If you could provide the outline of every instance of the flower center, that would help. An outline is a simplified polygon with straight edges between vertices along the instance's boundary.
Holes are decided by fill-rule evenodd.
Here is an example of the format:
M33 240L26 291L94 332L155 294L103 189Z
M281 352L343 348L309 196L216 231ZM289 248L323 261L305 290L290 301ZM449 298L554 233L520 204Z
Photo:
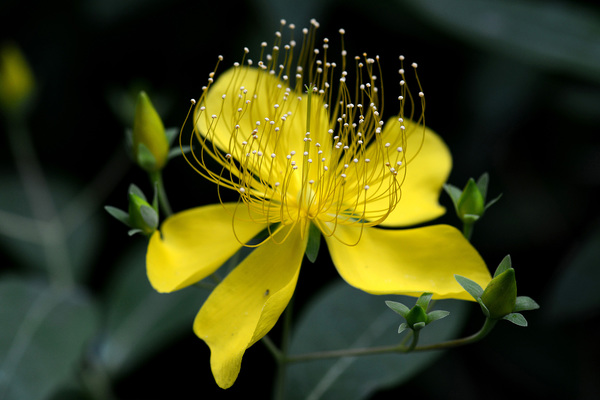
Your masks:
M355 58L356 87L347 86L347 55L342 45L341 73L337 64L328 60L329 40L325 38L321 49L314 47L316 22L312 20L311 29L303 29L303 43L297 62L295 54L294 26L290 25L292 39L283 47L279 31L271 52L258 62L257 69L249 58L246 66L236 63L215 82L212 73L194 112L194 132L189 143L193 150L190 162L196 171L221 187L239 192L240 207L247 207L253 219L260 223L289 225L311 221L326 235L333 235L338 224L378 225L399 203L407 164L406 151L407 135L424 135L424 116L422 111L417 123L413 122L414 102L404 78L403 59L401 55L399 109L398 116L384 124L381 115L383 111L383 88L375 72L381 73L379 57L371 58L364 54ZM424 97L420 91L421 110L424 110ZM405 116L405 105L410 106L410 114ZM416 155L419 149L411 149L411 155ZM343 45L344 31L340 30Z

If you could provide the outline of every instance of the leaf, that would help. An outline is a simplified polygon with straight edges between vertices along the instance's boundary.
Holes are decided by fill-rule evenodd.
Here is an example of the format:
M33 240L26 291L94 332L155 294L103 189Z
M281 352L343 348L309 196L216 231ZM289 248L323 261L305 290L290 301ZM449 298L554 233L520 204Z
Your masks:
M457 209L457 206L459 201L462 194L462 190L457 187L450 184L444 184L443 187L446 192L450 197L454 205L455 209Z
M79 289L67 290L48 285L44 283L6 277L0 281L0 324L2 332L0 336L0 398L5 400L38 399L46 399L67 380L74 380L73 373L98 325L98 313L88 294Z
M410 310L407 306L401 303L392 301L385 301L385 304L391 309L403 317L406 317L406 315Z
M94 362L101 365L112 375L119 376L131 370L168 344L185 334L192 334L193 319L210 292L192 287L168 294L157 293L150 284L146 275L145 262L145 255L147 240L140 240L133 242L129 250L115 267L115 273L108 285L103 303L106 304L106 322L94 355Z
M105 210L113 217L121 222L129 227L130 223L129 214L126 212L122 210L112 206L104 206Z
M534 300L529 297L525 296L518 296L516 299L516 303L514 308L513 311L515 312L526 311L533 310L541 308L540 307Z
M598 51L598 27L600 23L599 15L581 4L570 2L528 2L508 0L500 0L483 2L478 0L399 0L400 4L411 8L423 19L448 33L461 39L497 53L506 55L554 72L575 74L597 82L600 81L600 59Z
M319 229L316 225L311 223L309 230L309 236L306 251L306 255L308 259L311 263L315 262L317 258L320 246L321 238L321 234Z
M487 193L489 182L489 174L486 172L481 175L477 181L477 186L482 197L484 201L484 203L487 197Z
M501 274L510 268L512 268L512 261L510 255L506 255L503 259L498 266L494 274L494 278Z
M519 313L510 313L502 318L518 326L525 327L528 325L527 321L523 315Z
M49 272L55 274L50 278L70 283L73 277L78 281L84 281L96 260L97 252L102 242L101 238L103 230L102 222L108 219L105 213L89 213L88 202L73 200L81 190L79 184L64 177L48 176L48 190L52 196L53 204L56 210L52 210L52 205L44 204L46 213L57 212L53 215L48 215L48 219L36 219L37 214L30 206L30 202L21 182L16 176L0 171L0 185L2 192L0 199L0 232L3 236L0 245L19 265L38 272Z
M355 289L344 282L338 282L328 287L313 299L299 319L291 341L290 354L303 354L311 352L398 344L402 338L397 332L399 317L386 308L382 301L382 296L374 296ZM406 381L435 361L443 353L439 352L426 352L409 354L389 354L308 361L289 365L286 386L286 399L304 399L308 400L327 399L337 399L350 400L363 399L380 389L399 384ZM434 343L454 337L464 322L465 302L444 300L436 303L453 313L453 317L437 322L435 329L425 329L421 331L420 343ZM402 296L393 296L394 299L412 303L415 299Z
M597 287L600 280L600 269L597 264L600 259L600 224L596 222L596 227L583 241L580 246L572 250L570 256L562 262L562 267L550 287L543 302L546 317L555 322L566 322L571 323L579 318L587 319L600 313L600 292Z
M483 289L475 282L467 278L463 277L459 275L454 275L457 282L475 299L477 299L481 297L483 293Z

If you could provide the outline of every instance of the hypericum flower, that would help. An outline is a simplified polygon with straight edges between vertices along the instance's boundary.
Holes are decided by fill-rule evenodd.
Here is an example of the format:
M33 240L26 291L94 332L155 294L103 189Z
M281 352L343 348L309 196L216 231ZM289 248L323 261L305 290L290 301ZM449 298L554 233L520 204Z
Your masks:
M195 318L194 331L211 348L211 367L216 381L223 389L232 385L238 375L244 350L263 337L274 325L293 295L307 243L310 224L316 225L325 239L335 266L347 283L373 294L407 294L416 296L429 291L437 298L472 299L453 278L456 272L484 285L491 279L482 258L454 227L442 225L403 230L378 229L376 225L405 226L430 220L444 213L437 200L451 167L451 155L442 140L424 125L422 112L416 122L412 121L413 98L405 83L405 69L400 69L399 115L383 124L383 88L376 76L380 69L379 57L358 56L353 67L347 71L347 51L343 50L340 65L331 61L326 38L321 49L314 48L316 21L304 31L299 55L293 40L283 46L279 31L272 51L253 66L251 59L235 65L215 81L213 72L194 111L194 132L189 143L196 149L189 161L201 176L217 184L220 203L188 210L168 218L151 238L147 255L147 271L152 285L160 292L172 292L207 277L265 228L269 236L215 288ZM240 199L230 202L222 201L221 189L233 190ZM352 73L357 87L346 84Z

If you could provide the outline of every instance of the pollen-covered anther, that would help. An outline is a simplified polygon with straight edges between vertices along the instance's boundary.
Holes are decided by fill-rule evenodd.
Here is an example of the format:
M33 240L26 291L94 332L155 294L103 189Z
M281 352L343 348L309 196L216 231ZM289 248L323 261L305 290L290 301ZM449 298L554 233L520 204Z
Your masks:
M191 104L195 105L196 104L196 100L192 98L193 99L190 99Z

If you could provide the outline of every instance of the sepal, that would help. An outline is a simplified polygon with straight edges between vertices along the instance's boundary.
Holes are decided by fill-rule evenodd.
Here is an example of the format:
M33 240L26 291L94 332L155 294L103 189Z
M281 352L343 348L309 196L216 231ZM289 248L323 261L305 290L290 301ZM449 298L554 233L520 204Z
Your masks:
M484 290L476 283L467 278L455 274L456 281L480 304L483 313L486 317L493 320L504 319L509 321L519 326L527 326L527 320L518 312L538 309L539 305L532 299L526 296L517 296L517 291L515 271L512 267L512 261L508 254L498 266L493 277Z
M435 310L428 313L427 310L432 297L432 293L424 293L418 298L414 307L410 309L405 305L401 303L392 301L385 301L386 305L395 312L405 318L406 322L401 323L397 332L400 333L407 329L410 329L416 331L420 330L430 323L443 318L449 315L449 311Z
M150 235L157 229L159 222L157 192L155 189L154 197L151 205L142 191L136 185L131 184L128 191L128 195L129 203L127 212L112 206L105 206L105 210L112 216L124 224L131 228L128 232L129 236L139 233Z

